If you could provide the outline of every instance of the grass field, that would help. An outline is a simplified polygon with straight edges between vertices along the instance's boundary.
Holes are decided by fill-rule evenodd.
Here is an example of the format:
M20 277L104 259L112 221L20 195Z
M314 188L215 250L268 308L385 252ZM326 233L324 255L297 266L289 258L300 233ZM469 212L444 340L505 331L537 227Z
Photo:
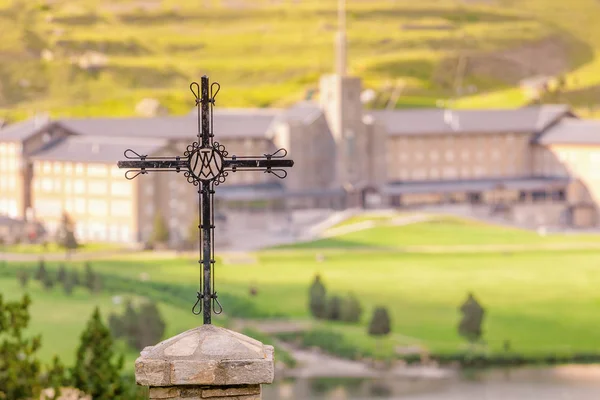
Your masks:
M5 245L0 245L0 253L4 252L13 253L44 254L53 253L65 253L65 249L53 242L44 246L40 244L27 244ZM100 252L116 250L121 250L125 247L116 244L98 243L86 243L79 246L74 253L84 252Z
M114 304L111 296L107 294L90 294L88 290L77 287L71 296L67 296L59 285L50 291L44 290L39 282L31 281L26 290L22 289L16 279L6 278L0 278L0 293L8 301L21 299L24 293L28 293L32 299L30 310L31 318L28 334L42 334L42 345L39 355L43 361L48 362L54 355L58 355L68 366L74 361L76 349L79 343L79 338L85 327L87 321L91 316L95 307L99 307L106 322L111 312L122 313L124 306ZM181 309L168 304L159 303L159 309L167 324L166 337L172 336L194 327L198 325L198 320L186 310ZM138 356L136 352L126 349L123 343L119 343L118 351L126 353L126 366L132 371L133 363ZM130 296L135 301L141 301L140 297Z
M132 115L137 102L146 97L156 97L173 113L186 113L190 107L188 83L207 73L223 85L218 101L220 106L284 106L304 97L307 90L315 87L319 76L334 69L333 41L336 24L336 0L270 1L266 0L214 1L131 1L102 0L31 2L0 1L0 116L23 119L32 111L50 110L55 116ZM527 101L515 86L522 77L538 74L566 74L568 90L560 100L584 108L597 104L595 91L600 83L600 29L594 21L600 7L596 0L574 0L567 3L556 0L500 0L492 3L452 0L394 1L374 0L370 1L348 0L348 25L350 72L364 78L365 85L379 92L374 106L383 106L390 97L393 85L402 81L404 89L396 107L435 106L437 101L454 98L457 81L464 88L476 88L476 92L464 92L451 107L521 106ZM95 69L81 69L76 62L90 50L107 56L107 64ZM463 78L459 60L462 56L467 62ZM524 44L540 51L519 50Z
M216 265L217 292L224 295L232 294L246 302L246 306L294 319L307 319L308 288L315 274L321 274L330 293L342 295L352 292L358 295L366 312L359 326L326 322L322 327L342 333L349 343L383 356L391 354L396 346L420 344L435 352L449 352L465 349L464 341L455 333L459 318L457 309L469 291L474 292L487 311L484 329L489 351L500 352L505 340L510 340L514 351L529 354L567 353L600 350L597 328L600 318L600 235L541 236L529 232L451 219L443 219L436 222L427 222L401 227L379 227L346 235L310 246L306 243L300 248L268 250L258 253L259 263L248 265ZM43 331L45 343L50 343L66 357L94 304L100 304L105 314L114 307L107 296L92 297L80 291L72 300L59 292L47 293L35 288L36 282L31 290L34 296L33 331ZM148 282L138 282L140 290L154 282L169 285L194 299L197 279L197 262L181 259L167 260L96 261L92 266L97 272L111 276L139 280L142 273L147 274ZM380 343L365 334L371 310L378 305L386 305L390 309L394 333ZM169 322L169 333L179 332L199 322L187 309L165 304L160 306ZM490 246L518 243L524 247L514 251L451 252L456 245ZM414 246L445 246L449 251L432 254L402 248L408 243ZM3 292L13 297L20 292L15 281L5 279L0 282ZM582 240L598 247L585 250L569 250L567 246L551 249L555 244L570 245ZM249 286L258 288L258 296L249 296ZM317 262L316 253L325 254L325 261ZM539 250L541 244L548 245L547 249ZM228 307L227 301L223 299L226 312Z

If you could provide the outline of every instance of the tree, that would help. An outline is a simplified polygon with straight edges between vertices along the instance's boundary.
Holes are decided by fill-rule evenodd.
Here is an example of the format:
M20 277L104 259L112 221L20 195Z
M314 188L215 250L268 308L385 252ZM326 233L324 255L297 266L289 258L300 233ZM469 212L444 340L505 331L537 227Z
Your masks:
M126 302L124 314L120 316L113 313L109 319L109 325L113 334L117 338L124 338L129 346L137 350L141 350L147 346L154 345L160 341L164 334L166 325L155 303L151 302L146 302L141 305L139 311L134 308L130 300Z
M358 299L353 293L349 293L342 303L341 314L341 319L342 321L355 323L360 321L362 313L362 308Z
M17 277L23 289L24 289L27 287L29 279L29 274L27 271L23 270L19 270L17 273Z
M321 280L320 275L316 275L313 283L310 288L309 297L310 297L309 304L310 309L311 313L314 317L318 319L322 319L326 318L327 314L327 304L326 289Z
M165 220L161 214L157 212L154 217L152 237L151 240L154 245L159 243L163 244L169 242L169 231Z
M63 289L66 295L70 296L72 293L74 288L74 284L71 276L67 276L63 281L61 281Z
M376 336L383 336L388 335L391 331L391 327L390 318L387 309L384 307L377 307L374 311L368 330L369 335Z
M95 400L112 400L125 395L127 391L120 374L123 364L122 355L118 360L114 360L113 340L109 330L102 321L99 309L96 308L81 337L80 344L76 354L76 361L71 373L75 387L90 395Z
M458 329L459 334L471 343L478 342L483 333L482 330L482 324L485 311L477 301L472 293L469 293L466 301L461 305L460 310L462 317Z
M64 248L66 252L66 256L69 257L71 252L79 247L78 242L75 236L75 224L74 222L67 212L63 212L60 225L57 232L57 242L60 246Z
M92 287L92 292L94 293L98 293L102 291L103 285L102 278L100 275L96 274L94 274L94 277Z
M155 302L147 301L141 305L138 315L138 322L137 349L141 350L147 346L155 345L163 338L166 326L166 325Z
M38 268L34 277L37 280L43 282L43 281L47 274L47 269L46 271L44 260L42 259L40 259L38 266Z
M0 399L28 399L39 395L42 388L39 381L40 365L35 356L41 345L41 339L40 335L25 339L23 332L28 326L30 317L29 312L29 307L31 303L29 296L25 295L21 301L4 303L2 294L0 292Z
M95 275L89 262L86 262L84 268L85 268L84 277L84 286L88 288L91 291L93 291L95 286Z
M75 268L71 273L71 280L74 286L77 286L81 284L78 272Z
M64 264L61 264L58 271L57 277L57 281L63 283L64 283L67 277L67 273Z
M50 275L51 274L46 274L42 282L43 286L46 290L51 290L54 286L55 283L53 279Z
M329 320L336 321L341 320L342 301L339 296L332 296L327 303L327 319Z

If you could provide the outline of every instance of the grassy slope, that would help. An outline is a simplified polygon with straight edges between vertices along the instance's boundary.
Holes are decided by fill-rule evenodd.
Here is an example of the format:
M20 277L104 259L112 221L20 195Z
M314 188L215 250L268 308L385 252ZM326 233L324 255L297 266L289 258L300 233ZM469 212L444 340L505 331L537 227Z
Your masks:
M201 2L187 1L137 2L87 0L79 2L53 1L45 8L26 1L27 6L11 8L12 1L0 0L0 61L0 109L22 118L28 111L49 109L56 115L131 115L137 101L148 96L158 97L175 113L188 111L190 104L186 89L188 82L207 72L224 86L218 100L221 106L274 106L287 104L303 97L306 89L314 87L320 74L332 70L336 2L311 1L274 3L266 0L245 0L243 7L228 7L224 1ZM398 106L433 106L437 99L450 97L455 74L452 67L439 67L442 59L455 56L459 51L481 54L556 34L580 42L581 50L573 50L570 61L578 87L594 86L598 80L595 48L600 46L595 24L587 22L598 6L593 0L575 0L568 3L544 0L503 1L498 5L444 1L348 1L351 71L364 78L367 86L380 89L388 82L401 78L407 85ZM467 98L456 106L519 105L524 100L497 77L467 75L464 82L492 92ZM86 50L100 50L110 57L108 67L95 75L67 67L70 56L82 54ZM405 23L428 25L452 24L455 30L401 30ZM42 49L52 49L55 59L47 64L38 60ZM387 97L384 92L379 100L383 103ZM157 4L146 11L143 6Z
M322 250L321 246L292 250L267 251L259 253L259 263L252 265L225 265L218 263L216 269L217 289L219 293L233 293L261 309L295 318L307 319L307 289L316 272L322 275L330 292L342 295L350 291L358 294L366 311L361 326L327 323L329 327L342 333L359 348L376 349L378 343L364 334L372 307L381 304L388 305L392 316L394 334L383 341L381 351L389 354L395 346L422 343L436 351L451 351L463 348L463 342L456 333L458 318L457 307L469 291L474 291L488 311L485 327L485 336L492 351L501 351L503 340L510 339L514 350L530 354L578 351L600 351L600 342L596 334L600 293L597 289L600 282L600 251L532 251L507 253L491 252L477 254L428 254L376 249L353 251L346 241L350 237L353 246L365 247L386 239L387 245L399 247L408 243L415 245L498 244L514 243L537 245L543 241L575 243L579 240L598 242L599 236L556 236L544 238L525 232L470 223L445 222L416 224L404 227L380 227L339 237L332 245L345 244L343 249ZM190 291L190 300L194 297L193 286L197 279L196 262L181 260L126 261L94 262L94 269L103 273L138 279L141 273L146 273L151 281L180 285L183 291ZM64 298L60 293L49 295L37 289L34 300L36 326L44 326L44 336L55 337L58 344L68 336L58 334L54 316L74 318L68 325L74 335L84 325L75 318L88 315L95 300L86 295L80 302ZM171 308L163 308L171 325L169 332L182 331L195 321L186 309ZM255 298L248 295L249 285L255 285L260 293ZM2 291L17 292L14 281L5 287L3 280ZM319 263L315 260L316 252L325 252L326 262ZM107 298L101 298L105 313L113 307ZM59 345L65 350L73 347L73 338Z

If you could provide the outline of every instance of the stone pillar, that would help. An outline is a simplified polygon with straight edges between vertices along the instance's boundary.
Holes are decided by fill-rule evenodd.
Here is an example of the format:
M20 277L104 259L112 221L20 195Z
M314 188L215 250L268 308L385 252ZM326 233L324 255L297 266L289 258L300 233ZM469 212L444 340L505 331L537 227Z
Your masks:
M174 400L259 400L261 396L261 385L273 383L274 369L273 348L246 336L233 331L211 325L205 325L185 332L151 347L145 348L136 362L135 371L137 385L149 386L149 399Z

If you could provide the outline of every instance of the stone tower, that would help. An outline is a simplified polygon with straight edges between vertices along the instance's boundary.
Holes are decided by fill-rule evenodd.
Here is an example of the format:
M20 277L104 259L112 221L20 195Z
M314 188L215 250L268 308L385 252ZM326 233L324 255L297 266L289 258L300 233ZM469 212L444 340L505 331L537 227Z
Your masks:
M363 122L363 109L361 101L362 84L360 78L347 76L347 48L345 26L345 0L338 0L338 30L336 40L336 70L333 74L322 76L320 82L320 105L326 117L336 144L336 186L359 189L359 187L365 185L368 178L366 174L367 155L364 151L367 143L366 136L366 128Z

